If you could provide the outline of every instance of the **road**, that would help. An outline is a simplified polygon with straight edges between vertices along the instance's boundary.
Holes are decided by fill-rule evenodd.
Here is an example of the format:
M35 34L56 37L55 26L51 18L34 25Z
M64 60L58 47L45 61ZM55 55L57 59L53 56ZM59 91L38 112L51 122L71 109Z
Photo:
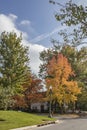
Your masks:
M38 127L30 129L28 130L87 130L87 117L83 118L79 118L73 119L72 118L70 119L61 119L59 124L53 124L40 127Z

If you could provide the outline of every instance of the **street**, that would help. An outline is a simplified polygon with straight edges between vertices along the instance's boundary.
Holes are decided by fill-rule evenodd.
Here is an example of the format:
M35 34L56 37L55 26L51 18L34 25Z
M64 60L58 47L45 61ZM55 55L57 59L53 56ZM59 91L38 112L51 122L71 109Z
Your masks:
M86 117L82 118L70 119L63 119L59 121L61 122L57 124L45 125L47 126L38 127L30 129L28 130L87 130L87 117L85 118Z

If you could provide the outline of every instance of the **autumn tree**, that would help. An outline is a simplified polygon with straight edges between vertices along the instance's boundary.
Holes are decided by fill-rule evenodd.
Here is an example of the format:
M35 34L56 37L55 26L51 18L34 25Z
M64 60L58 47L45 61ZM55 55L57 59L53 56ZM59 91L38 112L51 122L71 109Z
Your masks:
M83 92L79 95L78 95L77 99L76 108L79 109L83 109L83 110L87 108L85 104L86 104L87 100L86 102L86 97L84 100L83 96L84 98L84 94L85 96L87 92L86 86L87 88L87 66L86 68L87 64L87 47L83 47L80 49L78 49L70 45L64 45L60 51L63 55L67 57L68 60L71 65L72 69L74 70L75 76L74 78L73 76L73 80L75 80L79 83L77 84L82 87L82 91L80 92ZM56 51L58 48L55 48Z
M40 102L41 101L43 96L41 92L41 91L43 88L42 84L42 80L38 78L36 77L38 76L32 75L31 76L31 84L29 85L30 84L25 84L24 87L25 91L24 92L25 100L29 109L31 108L31 103Z
M27 77L27 82L23 84L23 88L22 95L15 95L14 97L15 101L14 108L17 109L22 109L30 111L31 109L31 103L39 102L43 100L43 96L42 91L43 87L42 84L42 80L37 77L36 75L32 74Z
M75 76L74 76L70 79L75 80L79 83L77 84L82 87L82 92L81 97L85 96L84 95L84 92L83 91L87 90L85 89L87 85L87 66L86 68L87 64L87 47L83 47L80 49L78 49L72 46L67 44L60 47L56 44L57 45L54 45L51 49L45 50L40 53L40 59L42 60L42 64L40 66L40 75L42 78L46 78L47 76L47 70L46 66L50 60L51 60L53 56L57 56L59 54L57 53L62 53L68 60L68 61L71 65L71 67L75 74ZM78 107L78 103L80 108L80 106L82 101L81 99L80 101L80 96L78 96L79 103L78 102L78 100L76 104L77 104ZM85 99L84 101L86 101ZM50 77L51 79L51 76Z
M11 108L10 106L10 109L15 110L26 111L27 107L27 106L24 95L22 92L21 94L17 94L12 97L14 100L13 99L14 103L12 106Z
M5 109L10 105L11 101L11 97L16 93L20 93L20 92L22 89L22 85L26 80L26 73L30 71L29 66L29 61L28 48L23 46L21 43L22 39L20 35L20 37L17 37L16 33L13 32L9 33L3 32L0 37L0 99L1 107Z
M73 81L71 77L75 76L74 72L72 70L71 66L68 61L66 57L65 57L61 54L57 54L59 55L53 56L53 58L48 62L47 67L47 73L48 75L46 79L46 84L48 92L49 95L49 87L52 86L52 90L53 100L57 100L60 105L69 104L70 102L75 103L76 99L77 101L77 96L81 91L82 90L78 87L78 83L75 81Z

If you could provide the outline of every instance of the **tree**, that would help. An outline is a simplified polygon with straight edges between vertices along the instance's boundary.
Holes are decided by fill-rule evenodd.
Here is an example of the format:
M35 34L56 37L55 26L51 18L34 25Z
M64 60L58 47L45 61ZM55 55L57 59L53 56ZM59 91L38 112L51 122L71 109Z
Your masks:
M43 51L40 54L40 59L42 60L42 64L40 66L40 76L45 79L47 76L47 72L46 74L47 69L46 66L50 60L51 60L53 56L57 56L59 54L57 53L62 53L68 60L68 61L71 65L72 70L74 71L75 75L74 77L71 77L71 79L76 81L78 82L78 86L81 86L84 91L86 90L85 88L87 85L87 66L86 68L87 64L87 47L83 47L79 50L76 48L70 45L66 44L61 47L61 49L56 43L56 47L54 44L53 48ZM80 98L80 96L78 96L79 103L79 104L83 104L79 101L83 101L81 100L79 100ZM82 92L81 96L85 96L82 94L84 94L83 91ZM77 101L76 105L78 105L78 101ZM49 77L52 78L52 76Z
M26 111L27 107L27 103L26 105L24 94L23 93L20 95L18 94L13 96L14 102L14 103L11 109L13 110L17 110Z
M86 77L87 73L87 67L86 69L87 63L87 47L83 47L79 50L74 47L73 47L69 45L66 45L62 47L61 52L64 56L66 56L69 62L70 62L73 69L75 73L76 74L75 79L76 80L79 82L82 82L85 86L87 83Z
M85 87L83 87L82 92L78 97L78 99L76 105L77 109L84 110L86 111L87 109L87 88Z
M84 110L85 109L86 111L86 105L85 105L87 101L86 102L86 97L85 99L83 98L87 96L85 96L87 92L86 88L87 84L87 66L86 68L87 64L87 47L83 47L79 50L74 47L73 47L69 45L66 45L62 47L61 51L64 56L66 56L69 62L70 64L71 62L71 66L74 71L75 75L75 77L73 77L75 81L76 80L78 83L78 85L82 87L82 91L80 92L82 92L79 96L78 94L77 101L76 105L77 109L81 109L80 108Z
M73 103L77 100L77 95L81 92L81 88L78 87L78 83L75 81L71 80L70 76L71 78L71 76L75 76L74 72L73 72L71 67L66 57L65 57L61 54L57 54L59 55L53 56L53 58L48 62L47 67L47 72L48 76L46 79L46 84L48 92L49 94L49 87L52 86L53 99L55 100L56 99L60 105L69 104L70 102L74 102ZM53 78L48 77L51 76Z
M63 30L58 33L63 36L62 46L60 52L62 52L68 59L71 64L72 67L75 72L76 76L75 78L81 82L83 82L86 86L87 82L86 78L87 72L87 68L86 70L87 62L87 47L82 47L80 46L80 50L77 49L77 47L82 44L87 44L86 40L87 36L87 8L86 6L78 5L70 1L64 4L64 5L59 3L54 0L49 0L49 2L55 5L56 4L60 7L58 12L54 14L57 21L61 23L61 25L66 25L68 27L65 31ZM59 44L53 46L58 50L58 49L60 42L56 42ZM53 42L55 43L55 39ZM71 33L70 31L71 29Z
M40 67L39 76L43 78L43 79L46 78L47 74L46 73L47 69L46 71L46 66L49 60L51 60L54 54L55 54L53 50L54 49L49 49L42 51L40 54L40 60L44 63L40 64L40 65L39 69Z
M40 58L42 61L43 62L40 66L40 73L39 75L43 78L45 78L47 76L46 71L46 65L49 61L49 59L50 61L55 54L55 56L58 55L58 53L62 53L68 60L71 65L72 68L75 73L76 76L74 77L73 78L79 82L82 82L86 87L87 82L86 78L87 74L87 66L86 68L87 64L87 47L83 47L79 50L76 48L70 45L68 45L67 43L60 48L59 47L57 44L53 46L53 48L43 51L40 53Z
M55 0L50 0L49 2L55 5L56 3L60 8L56 14L55 12L55 17L57 21L61 23L62 27L63 25L67 27L66 30L63 30L59 32L60 36L63 36L63 40L62 42L55 40L53 40L54 46L57 51L61 48L60 52L65 56L66 56L71 64L72 68L74 71L76 75L74 78L74 79L78 81L79 85L83 86L83 89L81 90L84 90L80 96L84 97L84 92L85 92L86 94L86 90L85 88L87 85L87 53L87 48L86 46L84 47L78 45L85 44L85 45L87 44L86 40L87 36L87 9L86 5L85 7L81 5L77 5L71 1L68 2L64 5L60 3L53 1ZM80 100L80 97L78 97L79 103L80 105L82 100ZM77 48L78 46L79 50ZM61 46L62 44L62 48Z
M36 75L32 74L30 75L28 75L27 80L27 82L23 84L23 88L22 95L18 95L18 94L13 97L15 101L13 108L14 109L23 110L27 111L31 111L31 104L34 103L43 101L44 96L41 90L43 89L42 80L37 77Z
M42 80L36 77L38 76L34 75L30 74L32 75L30 75L27 77L27 81L24 85L23 83L23 93L24 97L23 97L25 102L27 106L27 109L30 110L31 110L31 104L33 103L42 101L43 99L42 91L41 91L43 88L42 84ZM18 100L17 102L19 102Z
M30 71L29 65L29 61L28 48L23 46L21 43L21 36L19 37L17 37L16 33L13 32L9 33L3 32L0 37L0 89L2 89L2 90L0 94L1 95L0 98L4 105L4 109L7 109L8 105L8 103L11 98L15 93L20 93L20 92L22 89L22 85L26 80L26 74L29 70ZM8 102L7 101L3 102L3 99L6 100L4 99L8 100Z
M77 5L71 1L70 1L64 5L63 5L59 3L54 1L55 0L50 0L49 2L53 4L56 4L61 7L59 13L58 11L55 15L56 20L60 22L61 22L62 26L64 24L70 28L71 27L72 27L71 31L73 32L70 35L70 29L68 29L68 31L69 33L62 31L61 36L62 34L65 39L63 40L66 40L74 46L77 46L81 44L87 43L84 39L86 39L87 37L87 7L83 7L82 5ZM73 29L73 31L72 30Z

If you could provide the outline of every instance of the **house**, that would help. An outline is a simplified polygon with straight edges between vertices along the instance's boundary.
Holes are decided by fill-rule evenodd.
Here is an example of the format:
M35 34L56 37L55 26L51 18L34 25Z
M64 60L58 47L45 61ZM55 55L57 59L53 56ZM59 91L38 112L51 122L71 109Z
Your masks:
M46 99L46 91L44 92L40 92L38 93L38 97L40 97L39 94L43 96L36 101L32 103L31 104L31 111L34 112L43 112L41 113L46 112L48 112L49 108L49 106L48 102L43 100L45 97Z
M41 112L41 113L49 111L48 110L48 102L35 102L37 103L32 103L31 106L31 111L34 112Z

